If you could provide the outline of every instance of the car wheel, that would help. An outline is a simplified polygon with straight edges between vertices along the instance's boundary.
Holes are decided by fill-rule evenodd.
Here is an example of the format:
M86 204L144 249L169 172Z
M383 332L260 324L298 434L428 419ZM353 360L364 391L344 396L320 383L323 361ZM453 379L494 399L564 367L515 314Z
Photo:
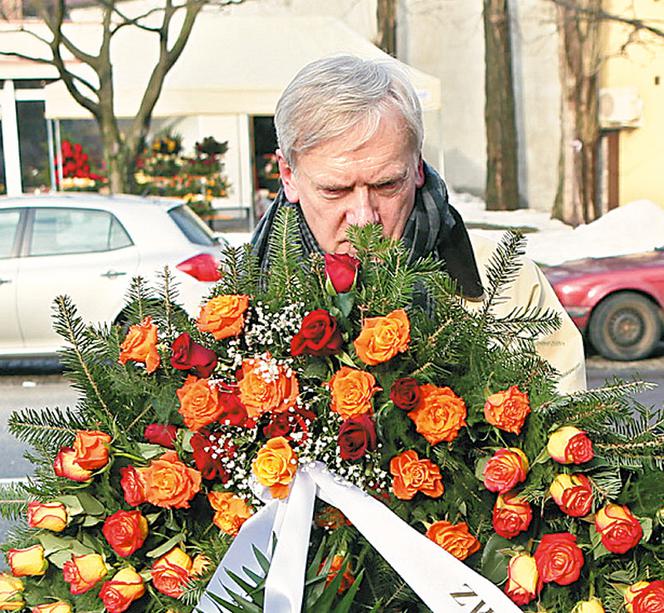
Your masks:
M645 296L631 292L622 292L613 295L602 301L592 314L589 326L589 339L597 351L606 358L623 361L640 359L650 355L661 338L661 323L659 307Z

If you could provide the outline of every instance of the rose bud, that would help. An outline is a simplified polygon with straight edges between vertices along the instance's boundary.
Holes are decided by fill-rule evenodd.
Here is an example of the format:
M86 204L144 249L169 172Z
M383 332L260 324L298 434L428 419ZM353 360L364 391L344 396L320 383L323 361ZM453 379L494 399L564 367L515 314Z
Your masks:
M605 613L605 610L600 600L596 598L592 598L587 601L580 601L576 604L571 613Z
M390 398L397 408L407 411L411 411L417 408L421 395L418 382L413 377L405 377L396 380L391 387L390 394Z
M527 531L532 519L532 511L530 503L514 494L509 492L505 494L498 495L493 511L492 521L495 532L502 537L510 539L522 532Z
M84 482L89 481L92 477L92 471L83 468L75 461L76 457L76 453L73 448L67 447L62 447L56 456L54 463L54 471L57 476L80 482Z
M654 613L664 611L664 580L657 580L650 582L643 581L632 585L627 590L624 595L626 607L628 613Z
M303 319L298 333L291 339L291 355L296 356L303 354L321 357L338 354L343 344L343 339L336 320L326 309L316 309L306 315Z
M44 556L44 548L40 545L36 545L23 549L9 549L6 554L7 561L10 567L13 576L19 577L26 576L40 576L45 574L48 564Z
M485 487L490 491L497 492L501 494L505 493L512 489L519 483L525 481L529 467L529 463L527 458L523 451L517 448L501 448L489 460L485 466L482 474Z
M567 475L569 474L560 474L555 479L551 485L549 491L550 494L563 513L573 517L582 517L589 514L591 510L593 501L592 488L589 480L585 475L581 474Z
M22 598L22 593L24 590L24 585L21 580L3 572L0 576L0 610L5 611L17 611L23 609L25 604Z
M90 590L107 575L108 569L101 555L93 553L94 554L74 555L69 560L65 562L62 569L64 581L70 584L70 592L74 595L82 594Z
M177 337L172 345L172 355L170 361L173 368L180 370L191 370L191 372L201 378L209 378L217 365L218 359L216 353L193 341L189 333L185 332Z
M364 414L359 416L350 418L342 422L338 434L337 443L340 450L340 455L343 460L357 460L364 456L367 451L374 451L376 448L376 436L375 427L373 421L369 415Z
M517 605L525 605L532 601L536 596L538 592L538 576L537 565L534 558L526 553L519 553L511 558L508 567L508 575L504 590L508 597Z
M192 559L182 549L175 547L166 554L155 561L151 569L151 574L154 588L166 595L175 598L180 598L184 592L184 587L189 580L191 570L193 566Z
M66 602L62 601L55 601L57 602L42 604L31 608L31 613L72 613L72 609L70 604Z
M120 482L124 495L125 501L132 506L138 506L146 501L145 488L141 475L134 467L130 465L120 469L121 478Z
M253 515L253 508L247 504L244 499L230 492L225 492L213 491L208 493L208 499L212 508L216 511L213 522L217 527L225 533L231 536L236 536L244 522Z
M520 434L521 430L530 411L529 399L527 394L520 391L517 386L511 386L508 390L495 393L489 396L486 401L484 408L484 414L487 421L494 426L502 430L516 434Z
M576 543L576 537L569 532L544 534L534 555L538 571L540 584L554 582L560 585L568 585L578 580L584 563L583 553Z
M27 519L29 527L34 528L46 529L56 532L61 532L67 526L68 520L68 514L65 505L59 502L47 503L41 503L34 501L28 503Z
M444 520L440 520L435 522L427 529L426 536L445 550L459 560L464 560L479 550L481 545L478 539L470 533L466 523L453 524Z
M609 504L595 514L595 528L600 535L602 544L612 553L624 553L638 544L643 535L643 529L637 518L631 512L627 506L615 504Z
M144 432L144 438L147 442L171 449L174 449L177 432L177 426L170 424L163 425L163 424L152 423L147 425Z
M563 464L578 464L590 461L594 456L592 443L584 431L572 426L565 426L552 433L547 444L547 450L552 459Z
M108 463L109 455L108 444L112 441L111 436L103 432L82 430L77 432L73 447L76 455L74 461L82 468L88 470L95 470L103 467Z
M340 294L350 292L355 286L358 272L360 265L360 261L356 258L347 254L325 254L325 263L326 289L330 295Z
M148 533L148 524L146 518L138 511L128 511L120 510L106 518L102 530L104 536L111 547L116 554L121 557L127 557L142 547Z
M152 373L157 369L160 363L160 357L157 348L158 337L156 325L152 323L152 319L148 316L139 324L130 326L129 330L123 342L120 346L121 351L119 358L119 363L124 365L128 361L140 362L145 364L147 373Z
M108 613L121 613L128 609L132 603L142 597L145 592L145 588L143 578L137 573L133 567L125 567L115 574L113 578L105 582L102 587L99 594Z

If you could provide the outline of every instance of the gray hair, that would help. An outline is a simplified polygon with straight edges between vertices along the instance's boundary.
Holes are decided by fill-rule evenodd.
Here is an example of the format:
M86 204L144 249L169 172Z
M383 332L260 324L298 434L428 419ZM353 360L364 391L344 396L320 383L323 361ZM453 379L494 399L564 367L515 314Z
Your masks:
M314 61L303 68L285 89L278 102L274 119L279 147L289 165L293 166L297 154L343 134L350 129L362 125L365 129L364 139L358 146L370 139L377 130L381 117L391 110L395 110L403 116L414 152L420 154L423 138L422 112L418 97L407 76L395 60L365 60L352 56L344 55Z

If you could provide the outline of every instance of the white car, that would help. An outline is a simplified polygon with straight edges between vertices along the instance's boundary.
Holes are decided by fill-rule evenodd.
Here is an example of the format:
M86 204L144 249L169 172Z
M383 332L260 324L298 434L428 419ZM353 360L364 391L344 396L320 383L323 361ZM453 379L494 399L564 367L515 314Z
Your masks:
M121 313L132 277L140 275L155 287L160 273L167 264L178 286L180 304L192 315L197 314L200 303L218 277L219 241L208 228L187 206L177 202L152 200L133 196L106 196L74 193L52 195L0 198L0 357L26 357L53 355L63 343L52 327L52 304L57 295L69 294L83 319L89 322L116 322Z

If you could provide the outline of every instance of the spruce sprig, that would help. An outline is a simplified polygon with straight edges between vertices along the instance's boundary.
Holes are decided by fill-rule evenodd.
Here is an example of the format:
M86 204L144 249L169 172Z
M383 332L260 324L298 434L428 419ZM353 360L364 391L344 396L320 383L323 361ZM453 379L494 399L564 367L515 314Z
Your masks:
M502 237L487 265L486 270L488 284L486 288L486 294L482 312L485 317L494 306L508 299L506 291L517 278L523 264L520 259L525 253L525 238L520 232L510 231Z
M42 447L49 452L56 452L61 447L71 444L77 430L81 430L87 427L86 420L82 419L79 413L69 408L62 409L58 407L46 407L39 410L28 408L14 412L10 417L8 423L8 430L20 440L34 447Z

